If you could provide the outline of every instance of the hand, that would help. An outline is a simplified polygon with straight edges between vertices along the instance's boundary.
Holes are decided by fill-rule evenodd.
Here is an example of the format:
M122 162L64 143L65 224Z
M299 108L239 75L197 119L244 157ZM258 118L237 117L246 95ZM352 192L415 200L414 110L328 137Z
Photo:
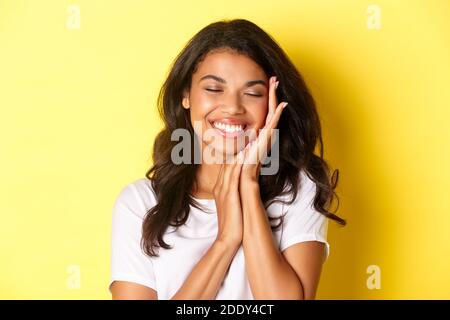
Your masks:
M223 241L233 246L239 247L242 241L243 235L243 223L241 203L239 189L239 181L243 160L243 150L235 156L232 156L231 161L228 160L221 165L220 171L213 190L213 193L216 204L218 219L218 229L217 240Z
M261 165L265 153L267 155L275 140L274 134L280 118L283 109L287 106L287 102L278 103L276 95L276 89L278 86L279 81L276 81L276 77L271 77L269 83L269 93L268 112L264 128L260 132L257 138L249 143L244 149L244 163L242 169L240 180L241 183L247 180L258 181Z

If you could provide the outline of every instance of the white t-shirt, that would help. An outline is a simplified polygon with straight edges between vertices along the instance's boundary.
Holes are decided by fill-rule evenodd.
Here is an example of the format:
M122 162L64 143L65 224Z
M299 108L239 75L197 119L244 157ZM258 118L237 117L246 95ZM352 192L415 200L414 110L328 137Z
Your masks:
M156 204L156 199L149 179L141 178L125 186L119 194L114 204L112 220L112 236L110 285L116 280L133 282L155 289L160 300L168 300L178 291L192 270L213 243L217 234L217 217L214 199L197 199L197 201L208 208L210 212L201 211L191 206L188 220L175 231L175 227L169 226L164 237L165 242L172 246L172 249L157 248L160 257L150 257L144 254L140 246L142 222L146 212ZM297 243L305 241L318 241L326 244L326 259L329 254L329 245L326 239L328 226L328 219L313 208L312 203L316 189L315 183L302 171L302 185L296 200L290 205L275 203L271 204L266 211L270 217L278 217L281 213L287 211L282 225L278 230L273 232L274 239L281 251ZM254 300L246 274L244 253L241 245L232 262L215 299L225 299ZM280 220L276 219L272 221L275 226Z

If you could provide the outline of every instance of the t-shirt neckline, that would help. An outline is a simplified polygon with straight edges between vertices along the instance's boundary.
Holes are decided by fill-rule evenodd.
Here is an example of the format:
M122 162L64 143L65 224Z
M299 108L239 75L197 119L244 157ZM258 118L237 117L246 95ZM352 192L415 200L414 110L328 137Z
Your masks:
M193 199L202 204L204 204L208 206L211 206L215 205L215 199L209 199L197 198L192 196Z

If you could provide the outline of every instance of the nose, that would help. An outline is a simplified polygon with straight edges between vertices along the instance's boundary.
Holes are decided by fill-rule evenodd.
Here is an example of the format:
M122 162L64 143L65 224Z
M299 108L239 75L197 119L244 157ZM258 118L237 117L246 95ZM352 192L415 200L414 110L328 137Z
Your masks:
M245 112L245 107L241 104L241 100L238 94L233 94L231 93L226 95L225 99L223 102L221 109L224 114L231 114L229 115L237 114L241 114Z

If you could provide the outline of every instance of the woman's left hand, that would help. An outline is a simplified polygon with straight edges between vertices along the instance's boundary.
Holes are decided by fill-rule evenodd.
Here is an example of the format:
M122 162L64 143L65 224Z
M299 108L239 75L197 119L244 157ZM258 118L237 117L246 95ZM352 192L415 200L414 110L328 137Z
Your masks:
M256 139L249 143L244 149L244 160L240 177L240 184L250 181L253 182L258 182L258 178L260 173L261 164L265 155L267 155L274 143L274 134L281 115L283 109L287 106L288 102L282 102L278 104L276 93L278 82L275 76L270 78L269 83L268 113L266 119L265 126L261 129L259 134Z

